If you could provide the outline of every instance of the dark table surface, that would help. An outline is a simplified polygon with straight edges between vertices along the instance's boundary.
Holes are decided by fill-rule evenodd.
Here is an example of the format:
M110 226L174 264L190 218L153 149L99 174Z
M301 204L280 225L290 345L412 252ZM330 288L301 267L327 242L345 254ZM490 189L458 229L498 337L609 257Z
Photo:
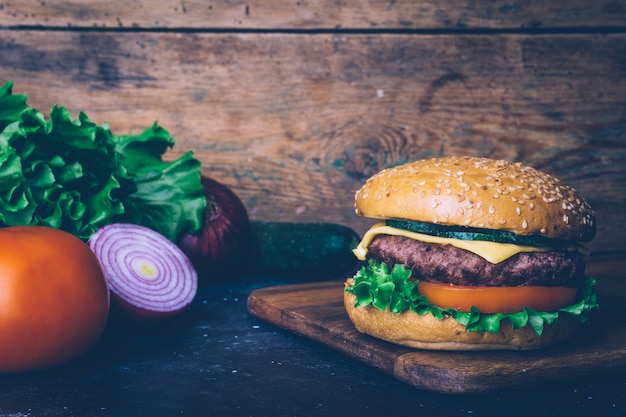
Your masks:
M436 417L441 416L569 416L580 415L625 417L626 413L626 375L581 379L479 395L448 395L418 390L327 347L259 320L247 312L246 300L251 291L266 286L294 283L280 280L249 277L231 283L201 287L193 305L174 321L151 328L125 327L115 320L101 341L90 353L66 366L50 371L27 374L0 376L0 417L83 416L316 416L341 415L360 416L403 415Z

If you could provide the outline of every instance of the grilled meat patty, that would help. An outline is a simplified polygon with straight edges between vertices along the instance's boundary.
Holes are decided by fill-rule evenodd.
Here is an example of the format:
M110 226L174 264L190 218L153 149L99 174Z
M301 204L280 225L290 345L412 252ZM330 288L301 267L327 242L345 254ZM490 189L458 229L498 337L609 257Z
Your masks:
M585 265L584 255L576 251L563 252L559 251L519 253L498 264L493 264L471 252L448 245L432 244L398 236L377 235L369 246L369 252L371 257L390 266L400 263L411 269L415 278L426 281L459 285L482 286L512 286L531 285L579 287L584 279Z

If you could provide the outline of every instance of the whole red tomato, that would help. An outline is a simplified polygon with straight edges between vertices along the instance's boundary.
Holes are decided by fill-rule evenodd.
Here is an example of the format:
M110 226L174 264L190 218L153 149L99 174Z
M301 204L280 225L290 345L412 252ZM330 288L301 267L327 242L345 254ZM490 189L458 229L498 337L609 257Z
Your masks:
M109 311L109 290L98 260L87 244L71 234L60 230L42 226L17 226L0 228L0 372L8 373L38 370L54 367L69 361L92 347L102 335L107 322Z

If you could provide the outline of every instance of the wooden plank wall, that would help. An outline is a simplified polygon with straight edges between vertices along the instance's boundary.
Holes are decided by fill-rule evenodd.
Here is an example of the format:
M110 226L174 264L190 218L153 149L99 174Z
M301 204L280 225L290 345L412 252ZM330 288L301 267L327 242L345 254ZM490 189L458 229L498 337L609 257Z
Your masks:
M465 154L519 160L556 175L579 190L597 210L599 232L590 249L600 251L625 249L626 245L626 3L603 0L538 1L336 0L99 1L24 0L0 3L0 82L14 81L14 93L27 93L31 105L46 112L54 103L66 106L75 114L81 110L98 123L107 121L115 133L137 133L156 121L172 133L178 143L167 157L174 157L190 149L203 164L203 172L231 186L245 203L252 218L291 221L329 221L346 224L362 233L372 222L354 216L353 194L369 175L387 166L423 157Z

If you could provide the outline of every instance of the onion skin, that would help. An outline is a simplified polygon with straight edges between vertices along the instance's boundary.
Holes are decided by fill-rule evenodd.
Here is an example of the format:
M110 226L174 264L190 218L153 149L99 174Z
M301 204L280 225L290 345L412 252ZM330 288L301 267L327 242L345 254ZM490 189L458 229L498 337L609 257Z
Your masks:
M245 271L244 266L251 250L251 232L249 216L244 205L237 195L227 186L207 176L202 176L201 181L207 200L207 207L204 212L202 228L196 232L183 234L178 241L178 245L189 258L196 269L200 284L214 284L238 277Z

